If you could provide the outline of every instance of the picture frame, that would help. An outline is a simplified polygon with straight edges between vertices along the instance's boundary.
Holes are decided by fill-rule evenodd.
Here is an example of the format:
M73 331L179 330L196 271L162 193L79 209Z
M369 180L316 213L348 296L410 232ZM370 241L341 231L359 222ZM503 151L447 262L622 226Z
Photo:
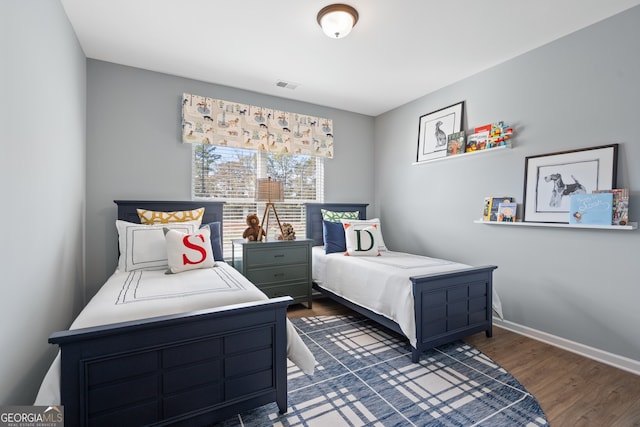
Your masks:
M417 150L417 162L423 162L447 156L447 137L451 134L462 131L464 108L464 100L457 103L430 113L420 116L419 121L419 126Z
M607 190L616 188L618 144L606 145L525 157L524 195L523 200L523 222L569 223L570 199L570 194L589 194L597 190Z

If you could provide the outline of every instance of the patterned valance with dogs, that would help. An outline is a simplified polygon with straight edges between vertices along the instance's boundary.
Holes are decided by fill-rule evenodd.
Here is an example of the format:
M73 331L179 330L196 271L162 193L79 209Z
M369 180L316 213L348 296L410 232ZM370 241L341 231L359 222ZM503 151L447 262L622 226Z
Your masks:
M182 101L182 134L184 143L198 143L288 154L301 154L322 157L333 158L333 120L300 114L216 99L184 93Z

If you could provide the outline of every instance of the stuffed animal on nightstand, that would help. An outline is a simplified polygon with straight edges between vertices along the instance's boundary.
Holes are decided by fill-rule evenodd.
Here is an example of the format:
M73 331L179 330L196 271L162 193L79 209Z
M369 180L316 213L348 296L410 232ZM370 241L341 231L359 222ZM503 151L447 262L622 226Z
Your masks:
M247 239L250 241L260 241L267 235L260 225L259 219L256 214L248 214L246 220L248 226L243 233L242 237Z
M279 234L277 237L278 240L295 240L296 238L294 229L292 225L288 223L283 223L282 226L282 233L284 234Z

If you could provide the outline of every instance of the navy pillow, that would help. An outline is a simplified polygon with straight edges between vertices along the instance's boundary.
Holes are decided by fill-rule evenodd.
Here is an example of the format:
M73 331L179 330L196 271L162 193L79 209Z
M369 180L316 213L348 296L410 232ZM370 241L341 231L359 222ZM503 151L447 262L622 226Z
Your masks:
M323 220L323 236L325 252L327 254L339 252L346 252L346 242L344 228L342 222L334 222Z
M209 225L211 236L211 242L214 259L216 261L224 261L222 246L221 237L221 222L210 222L212 223L202 225L201 228L204 226Z

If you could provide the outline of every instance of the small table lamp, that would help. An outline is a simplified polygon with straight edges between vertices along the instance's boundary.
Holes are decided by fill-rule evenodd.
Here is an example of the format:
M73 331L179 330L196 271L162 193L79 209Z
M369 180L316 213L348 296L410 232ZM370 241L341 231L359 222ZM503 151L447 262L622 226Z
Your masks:
M285 235L274 204L273 201L283 201L284 199L283 182L272 180L270 177L265 179L263 178L257 180L256 201L267 201L260 226L262 230L265 230L265 237L266 235L266 230L263 226L266 218L266 226L268 230L268 218L269 210L273 209L279 227L282 234Z

